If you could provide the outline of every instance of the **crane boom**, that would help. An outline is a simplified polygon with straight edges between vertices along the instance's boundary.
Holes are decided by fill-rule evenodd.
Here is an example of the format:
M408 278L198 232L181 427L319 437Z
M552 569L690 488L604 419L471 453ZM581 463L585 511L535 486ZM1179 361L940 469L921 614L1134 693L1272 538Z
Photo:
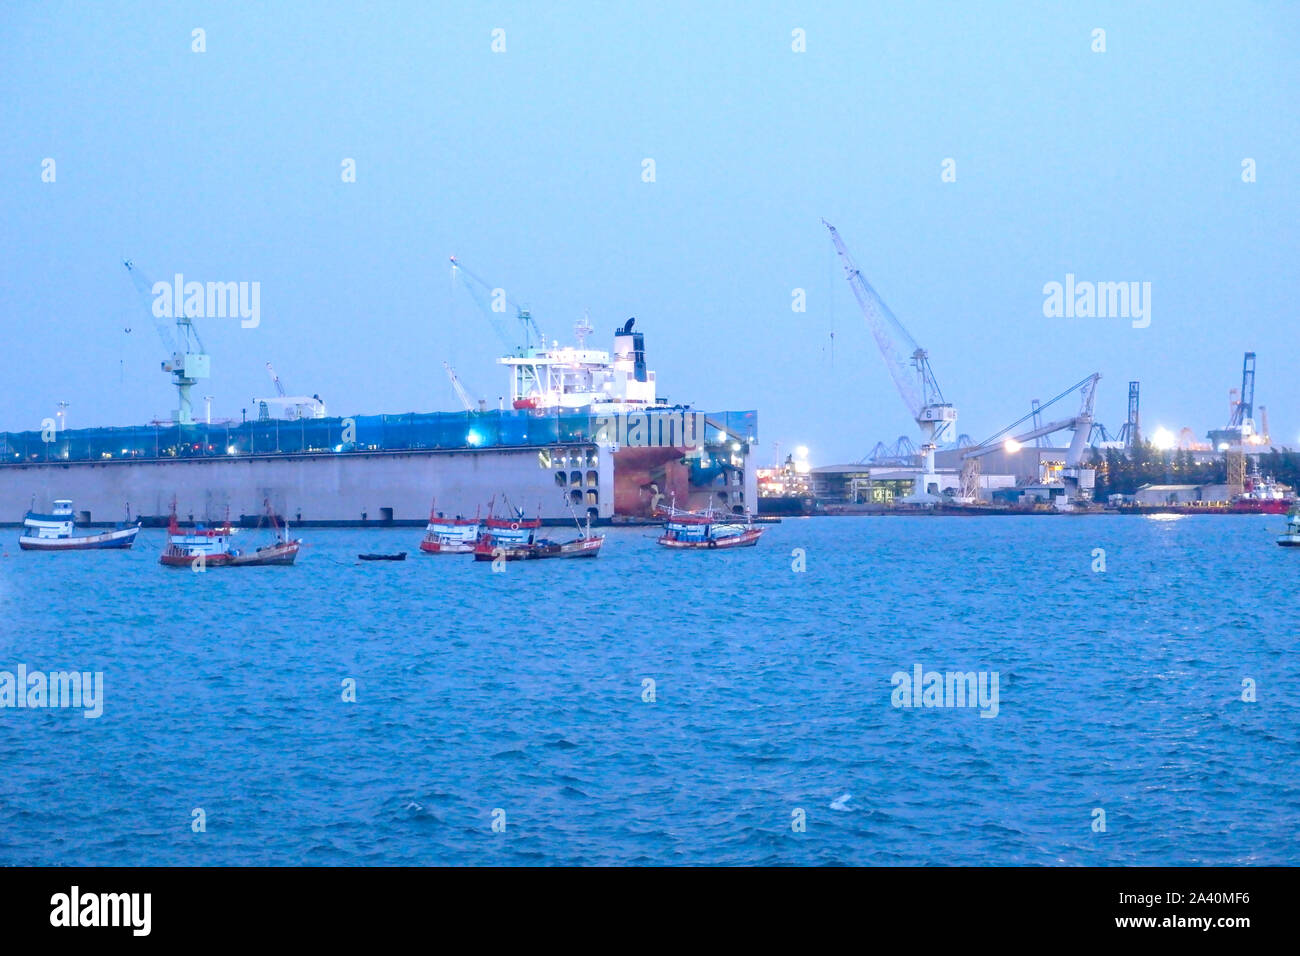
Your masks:
M272 363L268 362L266 366L269 374L272 379L278 394L281 398L286 396L286 391L273 367Z
M487 297L500 290L492 286L485 280L463 266L455 256L450 256L454 280L461 274L470 281L464 286L481 310L487 315L494 331L508 350L515 351L516 345L507 333L504 324L500 321L501 310L493 308ZM545 338L531 315L530 311L517 305L507 297L502 296L503 304L513 309L523 331L525 348L532 348L535 339L538 346L545 346Z
M464 386L456 373L449 363L445 361L442 364L447 373L453 388L457 396L467 411L474 411L476 402Z
M923 403L923 397L917 391L913 377L908 371L909 362L896 343L901 342L905 347L906 355L911 358L921 349L858 269L835 227L823 219L823 223L829 230L833 243L842 262L846 277L885 361L889 372L901 397L915 419L919 416Z

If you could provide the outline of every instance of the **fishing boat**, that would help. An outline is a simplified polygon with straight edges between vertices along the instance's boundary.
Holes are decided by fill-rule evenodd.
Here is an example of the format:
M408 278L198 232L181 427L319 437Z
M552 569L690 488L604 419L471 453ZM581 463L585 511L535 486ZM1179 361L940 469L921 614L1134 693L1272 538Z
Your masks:
M94 550L109 549L119 550L131 548L140 529L140 523L130 524L117 524L114 530L105 532L77 535L71 499L55 500L51 514L43 514L28 510L24 517L23 531L18 541L21 550L46 551Z
M702 511L690 511L661 507L655 514L664 519L664 534L656 540L662 546L675 549L715 550L754 546L766 529L755 527L752 514L731 514L710 509Z
M1277 545L1287 547L1300 547L1300 507L1293 507L1287 515L1287 523L1286 530L1277 537Z
M368 553L358 554L358 559L362 561L405 561L408 552L401 552L389 554L381 553Z
M571 540L557 541L538 537L537 533L541 526L541 519L524 520L521 511L516 511L513 517L502 518L488 517L484 531L474 549L475 561L492 561L500 558L508 561L562 558L596 557L603 545L606 536L591 534L589 518L585 528L574 519L579 531L579 537Z
M473 552L482 531L482 521L476 516L473 520L458 516L449 518L432 508L424 537L420 544L420 552L428 554L464 554Z
M268 517L275 536L271 544L249 550L233 547L233 540L237 530L231 526L228 517L221 526L210 528L199 525L185 533L179 527L174 502L168 528L168 543L160 558L160 564L171 567L238 567L293 564L301 545L301 539L290 539L288 524L278 521L268 502L266 504Z

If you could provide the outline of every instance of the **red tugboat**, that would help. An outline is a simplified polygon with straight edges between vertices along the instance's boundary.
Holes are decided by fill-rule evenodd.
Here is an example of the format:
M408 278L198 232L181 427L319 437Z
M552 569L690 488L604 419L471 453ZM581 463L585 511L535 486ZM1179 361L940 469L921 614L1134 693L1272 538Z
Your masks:
M420 544L420 551L427 554L463 554L472 553L482 533L482 520L477 516L472 520L458 516L449 519L432 507L424 538Z
M1296 499L1291 488L1276 481L1271 477L1260 479L1257 472L1247 479L1244 492L1233 498L1230 508L1231 512L1236 513L1286 515L1296 503Z
M739 515L716 511L712 509L696 512L679 510L674 507L657 509L656 515L664 519L664 533L656 542L662 546L675 549L714 550L755 546L765 529L754 527L752 515Z
M579 524L580 538L559 542L537 537L536 531L541 527L541 519L524 520L521 511L516 510L516 516L511 518L498 518L491 516L487 519L486 528L474 549L475 561L492 561L499 558L509 561L559 558L596 557L605 541L604 535L591 535L589 520L585 530Z
M301 540L288 538L288 526L279 524L269 503L265 502L270 523L276 534L273 543L248 552L232 547L232 540L238 529L231 528L228 517L223 525L213 528L196 527L188 533L180 531L174 500L168 530L168 544L160 558L160 564L171 567L230 567L276 565L293 565L301 545Z

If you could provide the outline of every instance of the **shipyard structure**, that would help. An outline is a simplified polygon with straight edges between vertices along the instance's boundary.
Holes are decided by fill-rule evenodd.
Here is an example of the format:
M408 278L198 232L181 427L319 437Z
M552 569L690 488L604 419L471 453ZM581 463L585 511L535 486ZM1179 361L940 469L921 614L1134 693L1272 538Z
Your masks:
M0 433L0 521L17 524L26 510L48 508L55 500L72 499L79 524L111 524L125 518L164 525L173 508L182 522L256 523L268 509L298 524L326 526L425 525L432 509L447 515L487 514L489 507L519 509L553 523L581 518L605 523L649 519L657 507L713 508L740 514L757 505L756 469L749 465L758 430L756 412L704 412L682 405L669 406L656 395L655 373L647 368L643 337L630 320L616 330L613 352L585 347L528 346L500 359L512 376L509 407L450 412L321 417L323 406L282 405L287 417L263 416L249 422L194 422L190 414L150 425Z

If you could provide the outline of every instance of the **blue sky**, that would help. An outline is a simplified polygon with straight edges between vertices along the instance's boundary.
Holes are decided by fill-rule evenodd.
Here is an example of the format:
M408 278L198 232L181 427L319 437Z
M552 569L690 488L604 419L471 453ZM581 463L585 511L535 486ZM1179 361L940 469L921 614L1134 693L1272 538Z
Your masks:
M1299 12L1285 3L654 3L9 4L0 9L0 318L0 429L31 429L66 400L72 426L145 422L175 406L152 321L119 264L125 255L156 277L261 282L261 326L214 318L200 323L214 373L195 393L214 395L214 415L233 416L271 388L264 366L272 361L291 392L320 392L336 415L458 408L440 362L452 361L471 390L494 398L506 388L497 339L470 299L449 285L450 253L531 308L547 334L564 340L587 309L603 347L616 324L635 314L665 395L711 409L758 409L764 451L806 443L817 463L856 460L878 440L916 434L843 279L820 217L837 225L865 274L924 347L965 431L979 440L1092 371L1102 371L1097 418L1115 430L1122 423L1127 381L1141 379L1145 428L1221 426L1245 349L1259 352L1258 402L1268 406L1275 439L1300 444L1300 379L1292 362L1296 311ZM1065 278L1152 283L1151 327L1111 318L1043 318L1043 286ZM342 159L356 159L357 182L341 182ZM807 289L807 312L791 311L794 288ZM206 53L191 52L192 29L206 30ZM1241 182L1242 159L1255 159L1257 182ZM505 29L506 53L491 52L492 29ZM941 182L941 163L954 158L958 181ZM807 52L791 52L793 29L806 31ZM56 182L40 181L45 157L56 160ZM644 158L656 160L656 182L641 181ZM1106 29L1106 53L1091 51L1096 27Z

